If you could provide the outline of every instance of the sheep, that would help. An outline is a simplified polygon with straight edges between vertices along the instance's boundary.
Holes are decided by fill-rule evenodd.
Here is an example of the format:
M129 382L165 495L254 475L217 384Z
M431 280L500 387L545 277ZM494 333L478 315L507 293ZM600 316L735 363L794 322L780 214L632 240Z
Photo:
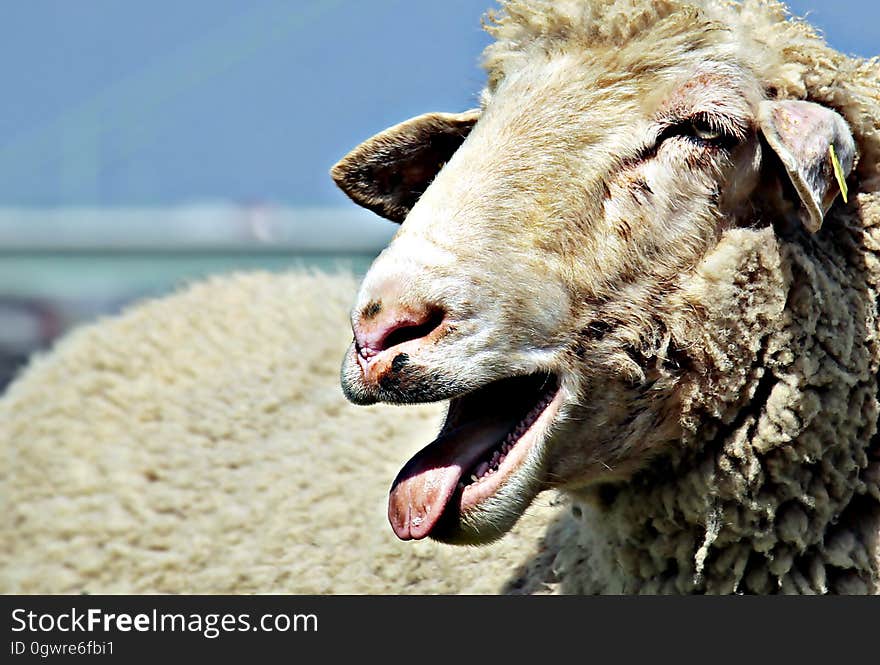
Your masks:
M531 572L556 591L587 593L866 593L880 590L880 445L878 441L878 280L880 276L880 61L849 58L829 48L807 23L788 17L781 3L668 0L506 1L488 25L496 40L485 53L488 82L478 110L415 117L366 141L334 166L331 175L352 200L403 225L362 281L351 318L354 337L341 368L343 389L353 404L450 402L440 435L401 467L389 495L388 518L398 538L474 545L493 541L509 530L540 493L555 488L571 499L571 512L547 531L554 555L540 554Z
M348 288L294 276L221 278L79 331L29 368L0 402L0 438L11 462L0 477L10 519L2 526L3 591L479 591L583 593L863 593L879 591L880 472L877 427L880 92L877 62L849 58L829 48L806 23L788 18L780 3L621 0L509 1L488 22L495 41L484 54L489 79L477 110L419 116L378 134L341 159L331 174L353 201L403 225L358 287L350 319L354 341L339 321ZM387 520L402 543L380 528L379 475L389 482ZM393 464L439 429L440 433L393 477ZM356 406L343 406L330 350L340 345L342 392ZM448 401L445 420L429 405Z
M0 443L5 461L0 470L0 495L5 516L0 522L0 593L495 593L537 550L541 532L557 509L546 503L535 508L509 541L489 551L451 551L432 542L412 552L386 533L383 507L394 459L409 452L437 426L438 408L361 410L346 404L338 385L338 363L349 340L344 328L357 280L349 274L254 273L215 277L164 297L131 306L125 313L77 329L50 351L34 359L0 401Z

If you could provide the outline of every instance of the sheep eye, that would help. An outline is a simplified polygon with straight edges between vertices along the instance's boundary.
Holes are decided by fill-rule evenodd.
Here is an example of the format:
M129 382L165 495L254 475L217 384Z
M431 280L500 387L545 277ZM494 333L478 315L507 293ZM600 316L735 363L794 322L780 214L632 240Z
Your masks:
M724 138L724 134L719 130L704 120L698 119L691 119L688 124L688 132L694 137L707 142L715 142Z
M699 115L668 124L659 134L654 144L655 148L667 139L676 137L687 140L694 144L704 147L715 147L725 149L729 149L737 142L737 138L723 129L719 122Z

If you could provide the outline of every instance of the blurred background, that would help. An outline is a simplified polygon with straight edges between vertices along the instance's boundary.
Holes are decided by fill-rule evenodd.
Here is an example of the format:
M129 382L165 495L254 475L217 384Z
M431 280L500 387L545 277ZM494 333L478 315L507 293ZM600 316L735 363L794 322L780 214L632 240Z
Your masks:
M460 111L476 106L483 78L478 56L489 41L479 22L494 0L206 0L131 2L108 0L33 0L3 3L0 33L0 77L6 91L0 110L0 392L32 352L43 349L70 327L117 311L133 300L167 292L205 275L244 269L282 270L303 265L363 273L397 227L352 205L334 186L326 172L334 162L362 140L396 122L430 110ZM790 1L793 13L807 16L837 49L864 57L880 52L880 4L872 0Z

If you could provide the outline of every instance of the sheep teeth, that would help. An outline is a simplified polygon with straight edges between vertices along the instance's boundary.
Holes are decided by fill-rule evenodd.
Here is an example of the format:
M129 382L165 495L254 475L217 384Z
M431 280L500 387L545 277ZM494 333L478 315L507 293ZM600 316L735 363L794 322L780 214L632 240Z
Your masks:
M458 486L462 489L471 484L479 482L498 471L510 452L535 423L555 397L555 392L544 396L499 443L498 447L493 450L491 456L476 466L470 476L470 482L460 481Z

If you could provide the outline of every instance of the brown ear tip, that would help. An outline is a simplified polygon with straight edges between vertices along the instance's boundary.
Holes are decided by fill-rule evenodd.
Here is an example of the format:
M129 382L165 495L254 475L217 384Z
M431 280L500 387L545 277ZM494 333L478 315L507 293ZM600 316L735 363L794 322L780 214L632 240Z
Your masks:
M356 203L360 205L365 205L364 199L370 197L369 188L364 180L364 175L359 170L357 164L352 162L347 156L332 166L329 171L330 176L338 188L342 190L346 195Z
M345 160L343 159L334 164L329 170L329 175L337 185L341 185L345 180L348 174L349 169L345 166Z

